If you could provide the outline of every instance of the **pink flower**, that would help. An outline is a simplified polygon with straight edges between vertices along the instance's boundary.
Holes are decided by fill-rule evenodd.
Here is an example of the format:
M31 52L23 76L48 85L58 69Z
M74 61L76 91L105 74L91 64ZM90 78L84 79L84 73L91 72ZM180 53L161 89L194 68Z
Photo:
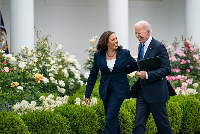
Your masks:
M171 47L172 46L167 46L166 48L168 51Z
M190 60L186 60L188 64L189 62L190 64Z
M190 41L190 40L186 39L186 41L189 45Z
M191 79L186 80L186 82L189 84L187 85L191 85L193 81L192 77Z
M6 73L6 71L4 70L1 71L4 73Z
M190 70L191 69L186 69L186 73L187 71L189 74Z
M177 50L173 53L176 54L181 57L186 57L186 56L182 50Z
M184 79L180 79L180 83L183 83Z
M179 68L175 68L171 70L175 73L179 73L180 71L180 69Z
M170 58L169 56L169 60L173 62L178 60L176 58L176 57L171 56Z
M9 71L12 71L12 68L9 68Z
M182 59L181 62L181 64L186 64L186 61Z
M167 80L170 81L171 81L171 76L167 76Z
M193 58L197 60L198 62L199 58L199 55L193 55Z
M178 81L180 79L177 77L175 77L175 80Z
M4 62L2 63L6 65L7 64L6 61L2 61Z

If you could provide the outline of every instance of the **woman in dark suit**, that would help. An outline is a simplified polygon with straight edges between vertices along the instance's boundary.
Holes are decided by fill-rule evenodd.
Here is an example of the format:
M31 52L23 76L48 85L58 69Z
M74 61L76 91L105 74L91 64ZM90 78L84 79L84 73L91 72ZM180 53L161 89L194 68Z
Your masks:
M101 71L101 76L99 89L100 97L103 101L106 117L106 122L104 128L104 134L119 134L121 133L118 115L119 111L124 99L129 99L130 97L130 89L127 74L132 72L138 69L136 60L130 55L130 51L122 48L121 44L119 47L117 38L114 32L109 31L105 31L101 36L98 42L97 46L97 50L94 54L94 60L92 69L91 69L89 77L87 83L85 94L85 101L88 105L90 103L89 99L93 90L97 77L99 70Z

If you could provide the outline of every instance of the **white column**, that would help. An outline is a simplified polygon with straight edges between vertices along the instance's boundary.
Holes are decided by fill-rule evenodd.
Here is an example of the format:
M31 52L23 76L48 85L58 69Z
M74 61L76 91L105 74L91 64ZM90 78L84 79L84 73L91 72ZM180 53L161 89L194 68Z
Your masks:
M11 9L11 45L10 43L11 48L11 52L14 51L14 55L16 55L21 50L21 46L25 46L29 48L29 50L34 48L34 0L12 0L10 1Z
M200 4L200 0L186 0L186 32L185 30L186 34L186 38L188 38L192 36L192 43L196 43L199 47L200 45L200 31L199 33L200 27L200 10L199 6Z
M108 30L115 32L117 37L118 37L119 44L123 46L123 48L124 48L128 49L129 44L128 39L128 0L108 0Z

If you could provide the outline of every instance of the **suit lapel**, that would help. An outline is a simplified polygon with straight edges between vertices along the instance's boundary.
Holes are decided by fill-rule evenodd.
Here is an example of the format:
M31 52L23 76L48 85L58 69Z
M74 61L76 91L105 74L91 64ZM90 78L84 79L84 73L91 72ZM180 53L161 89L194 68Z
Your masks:
M152 39L150 43L144 56L144 60L145 58L149 58L152 51L154 47L154 43L155 41L153 37L152 38Z
M117 50L117 52L115 64L113 70L114 71L116 69L120 62L122 57L122 51Z
M105 68L103 70L111 72L110 71L110 70L107 65L106 56L106 52L105 52L101 54L100 55L100 56L102 68Z

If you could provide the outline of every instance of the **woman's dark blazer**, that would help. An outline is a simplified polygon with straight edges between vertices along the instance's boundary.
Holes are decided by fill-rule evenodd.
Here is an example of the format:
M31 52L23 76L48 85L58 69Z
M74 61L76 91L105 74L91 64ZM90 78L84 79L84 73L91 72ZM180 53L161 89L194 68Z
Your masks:
M107 65L106 58L106 52L101 53L97 52L94 53L94 60L92 69L91 69L89 77L87 83L85 94L85 98L90 98L92 92L96 81L99 70L101 71L100 85L99 88L100 98L104 100L106 99L107 93L107 88L110 80L114 81L113 82L115 95L116 95L117 99L126 99L130 98L130 90L127 74L132 72L138 69L136 60L130 55L130 51L125 49L120 49L122 50L117 50L116 59L114 67L112 73L109 69Z

